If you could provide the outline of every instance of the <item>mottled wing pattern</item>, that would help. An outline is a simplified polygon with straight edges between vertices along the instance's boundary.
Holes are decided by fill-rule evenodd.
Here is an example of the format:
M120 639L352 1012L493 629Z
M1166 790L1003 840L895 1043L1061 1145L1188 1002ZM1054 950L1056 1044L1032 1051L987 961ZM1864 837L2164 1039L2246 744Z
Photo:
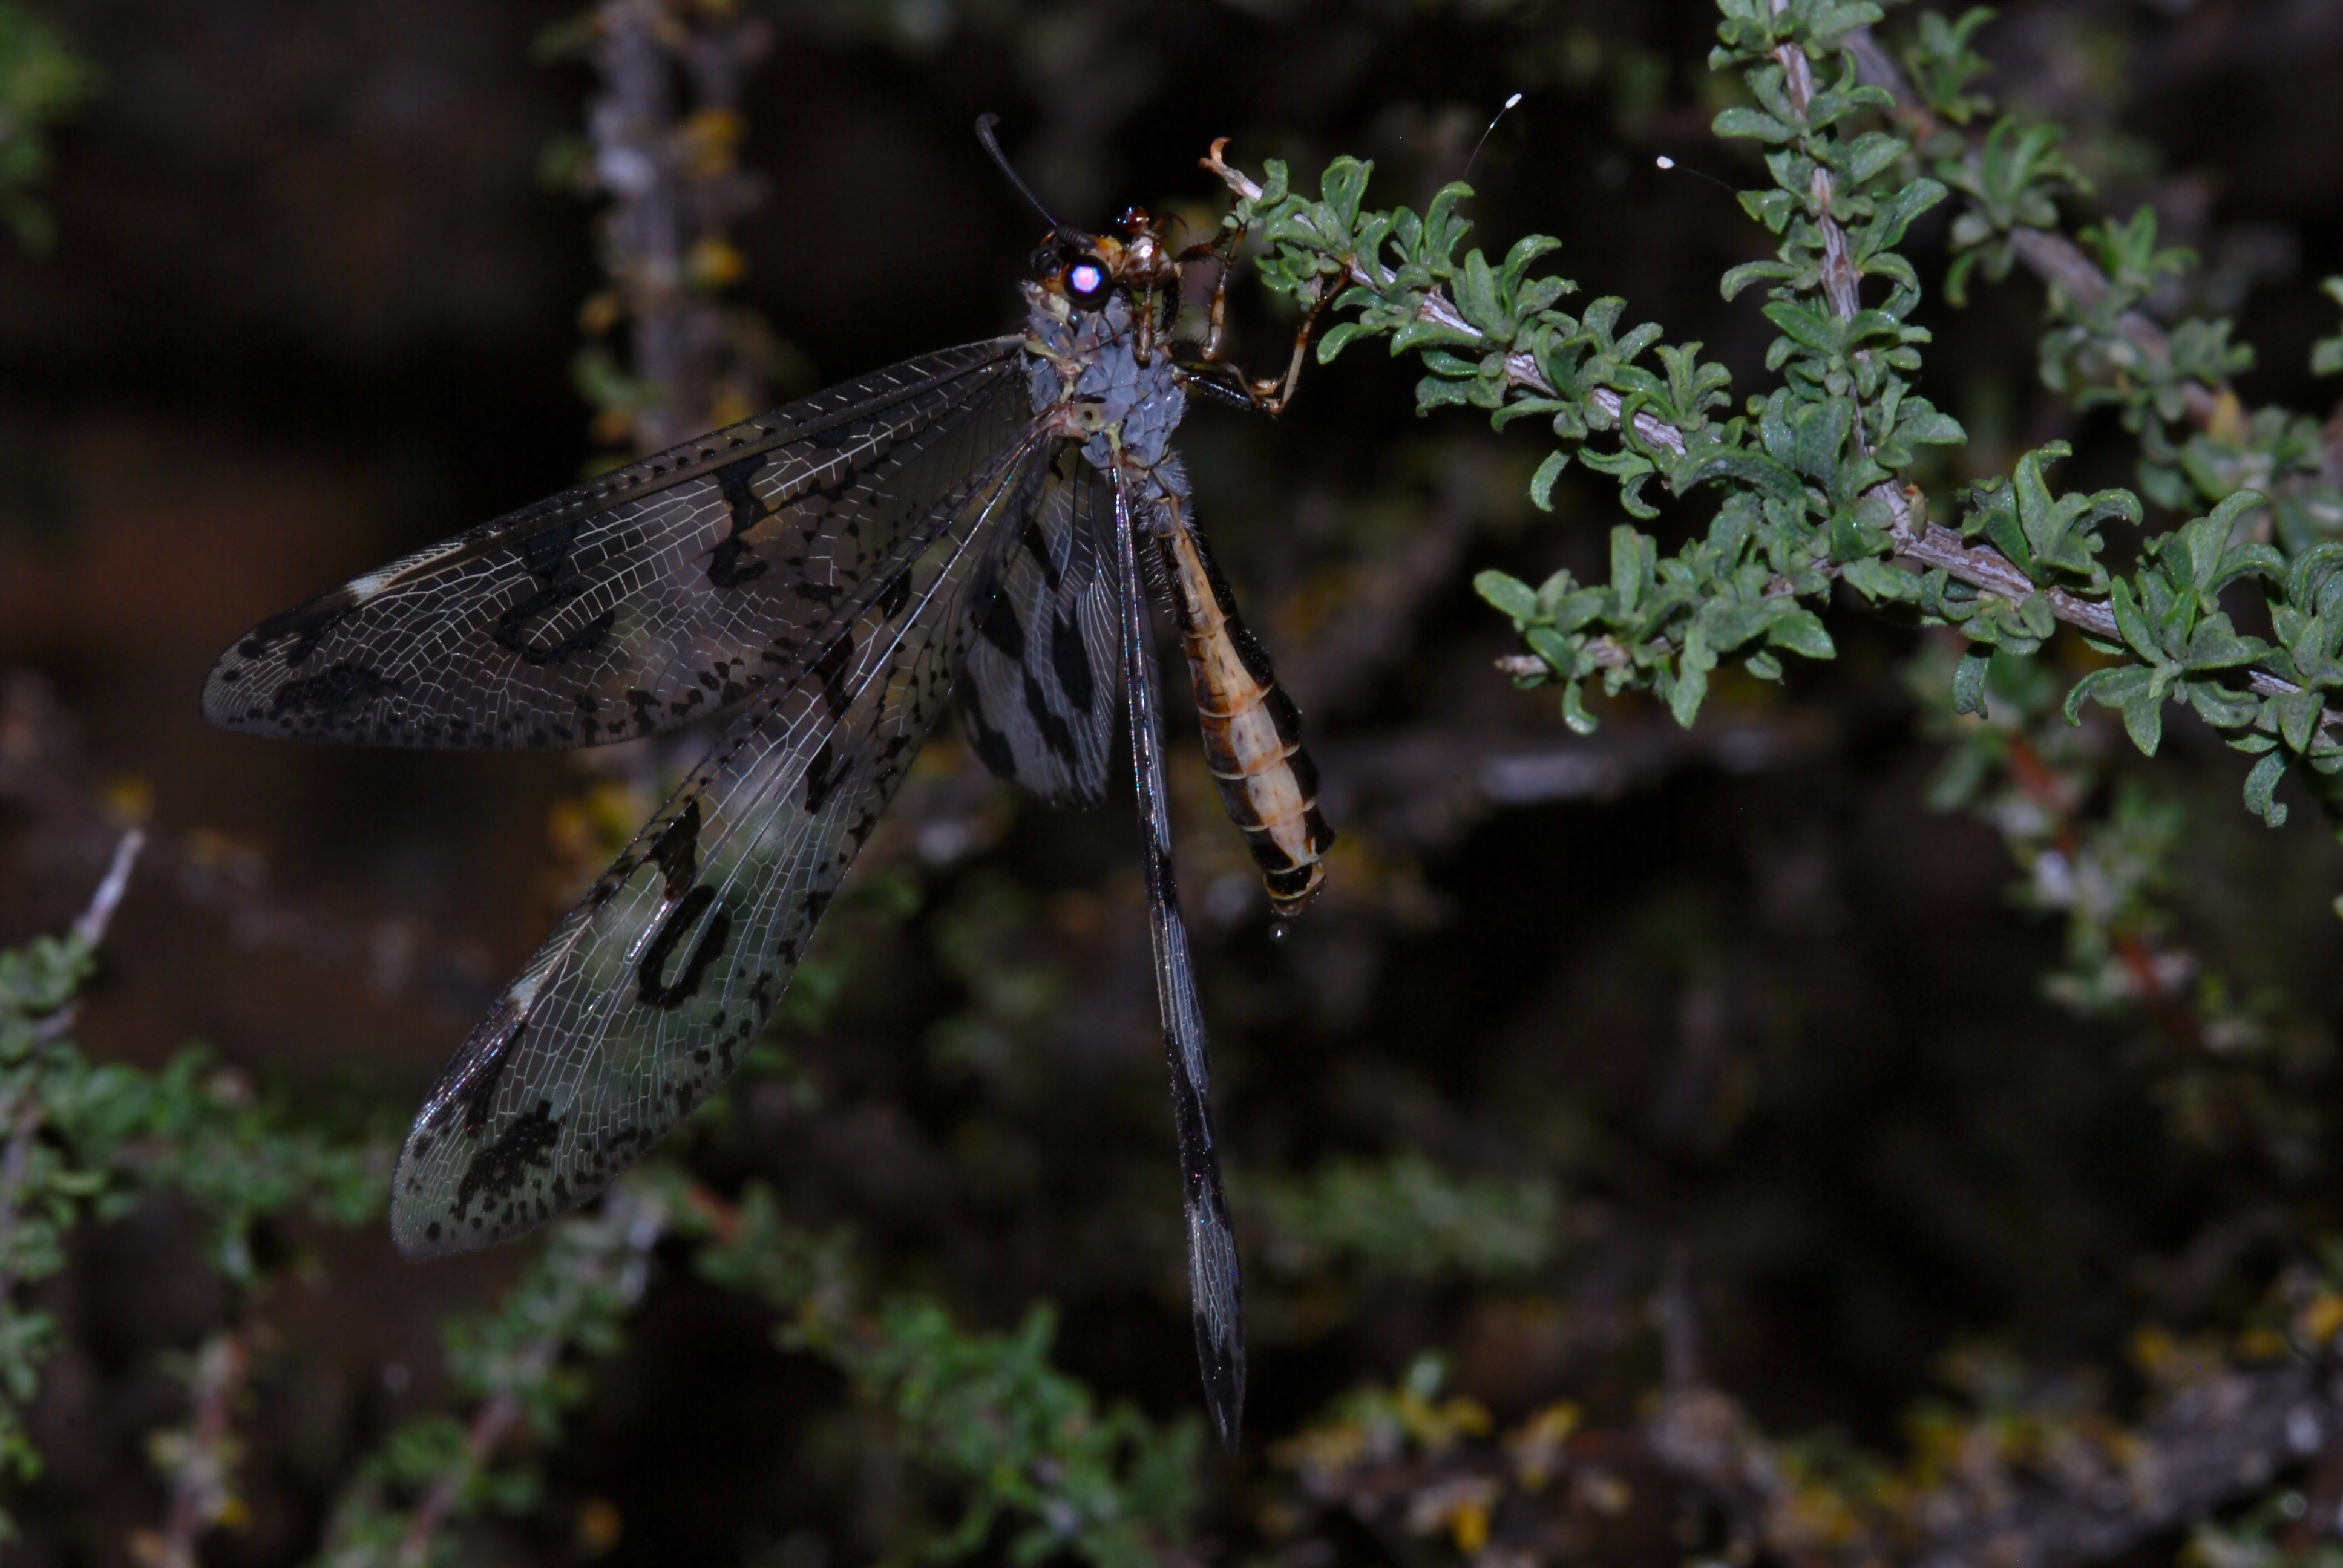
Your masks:
M1172 864L1168 796L1162 765L1162 739L1131 498L1119 481L1115 492L1115 530L1129 722L1161 1019L1165 1039L1182 1171L1193 1325L1208 1405L1222 1444L1234 1448L1241 1421L1245 1382L1242 1279L1236 1241L1222 1187L1209 1101L1209 1048Z
M781 996L808 939L945 704L992 591L998 549L1014 520L1032 509L1047 453L1029 437L979 467L852 619L830 627L804 677L743 709L713 749L534 957L451 1061L410 1132L394 1180L393 1237L409 1258L466 1250L512 1236L588 1199L719 1087Z
M1047 477L1039 503L1015 538L1004 541L1000 589L983 620L961 690L961 718L972 748L996 775L1015 780L1052 803L1092 807L1104 797L1121 673L1111 533L1111 490L1103 477L1068 446Z
M874 563L1031 419L1015 337L920 357L629 466L410 556L259 625L220 658L205 685L204 714L222 728L302 739L439 748L569 748L662 731L784 683L827 627L860 610L855 589L875 583Z

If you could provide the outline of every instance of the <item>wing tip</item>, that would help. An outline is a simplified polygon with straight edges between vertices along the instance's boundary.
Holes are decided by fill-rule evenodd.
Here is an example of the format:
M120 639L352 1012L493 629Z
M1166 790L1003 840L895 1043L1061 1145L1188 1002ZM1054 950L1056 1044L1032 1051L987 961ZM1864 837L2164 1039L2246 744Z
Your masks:
M419 1215L403 1211L402 1206L394 1203L390 1222L391 1234L395 1249L402 1260L410 1262L422 1262L450 1255L464 1249L451 1240L443 1240L434 1232L439 1229L437 1221L424 1221Z
M394 1248L405 1262L425 1262L486 1249L542 1226L543 1220L518 1229L483 1224L461 1224L444 1221L420 1201L409 1203L394 1199L389 1223Z
M1242 1444L1242 1418L1245 1394L1246 1367L1242 1339L1220 1342L1213 1333L1204 1312L1194 1313L1194 1323L1202 1382L1207 1408L1222 1447L1231 1453L1238 1452Z
M243 703L216 666L206 681L199 701L201 716L210 727L227 731L242 729L245 721Z

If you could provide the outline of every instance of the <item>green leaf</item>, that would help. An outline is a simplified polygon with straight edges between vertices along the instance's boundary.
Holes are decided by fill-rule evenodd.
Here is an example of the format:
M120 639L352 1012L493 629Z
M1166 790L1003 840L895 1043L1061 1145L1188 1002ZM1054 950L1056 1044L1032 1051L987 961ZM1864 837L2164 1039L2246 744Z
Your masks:
M2252 724L2260 713L2261 706L2258 700L2249 696L2230 691L2213 681L2193 681L2187 684L2186 690L2191 706L2208 725L2220 729L2235 729Z
M1534 473L1530 483L1529 493L1534 504L1542 511L1552 512L1552 492L1556 482L1569 462L1570 455L1565 449L1556 449L1549 454Z
M2297 752L2308 751L2323 711L2323 695L2314 688L2269 699L2268 706L2278 722L2280 735L2286 746Z
M1986 682L1990 665L1990 652L1972 647L1964 655L1956 668L1953 681L1953 707L1956 714L1987 717Z
M1583 737L1593 734L1598 727L1596 721L1584 707L1579 681L1572 680L1565 685L1562 700L1562 711L1564 723L1574 733Z
M2288 815L2288 807L2275 800L2275 791L2286 769L2287 753L2273 749L2262 757L2249 772L2244 784L2244 798L2247 808L2261 817L2268 826L2274 829L2283 826Z
M2136 655L2153 663L2164 658L2163 650L2155 638L2127 579L2116 578L2110 585L2111 606L2120 634Z
M1908 601L1917 597L1919 587L1916 578L1876 558L1865 557L1847 562L1841 569L1841 578L1874 601Z
M2160 714L2152 670L2136 664L2092 671L2082 678L2070 690L2065 704L2065 716L2070 724L2079 723L2082 705L2087 699L2121 711L2127 729L2144 752L2152 755L2156 742L2160 739ZM2141 744L2143 732L2148 739Z
M1496 289L1495 279L1483 253L1477 247L1467 254L1463 269L1454 279L1455 304L1466 319L1486 335L1502 339L1511 337L1514 324Z
M1762 313L1795 344L1821 354L1833 357L1840 352L1844 339L1840 323L1822 310L1779 299L1765 306Z
M1721 138L1748 138L1776 145L1792 141L1798 134L1797 128L1760 109L1745 106L1735 106L1722 110L1712 122L1712 134Z
M1681 495L1700 484L1716 480L1731 480L1780 499L1803 504L1806 491L1796 474L1760 452L1746 450L1726 450L1689 464L1670 476L1670 487Z
M1707 691L1707 677L1705 669L1686 668L1679 671L1668 694L1668 705L1672 716L1681 728L1688 729L1693 727Z
M1795 601L1777 601L1792 603L1792 608L1785 612L1777 612L1766 635L1769 646L1782 648L1813 659L1826 660L1835 658L1835 646L1821 620L1811 611L1795 605Z
M2127 735L2143 756L2154 757L2160 743L2163 700L2152 678L2140 685L2122 704L2120 710Z
M1831 483L1851 429L1852 409L1848 399L1835 398L1803 406L1790 416L1795 435L1794 465L1799 472L1826 486Z
M1651 578L1655 553L1655 543L1628 525L1619 525L1611 531L1611 581L1618 601L1618 616L1623 619L1634 618Z
M1566 678L1579 674L1579 662L1576 650L1561 632L1550 626L1534 625L1525 629L1524 638L1534 651L1559 676Z
M1360 206L1373 167L1371 164L1345 156L1334 159L1328 166L1322 179L1321 187L1323 201L1340 221L1342 237L1346 239L1356 226Z
M1961 445L1969 440L1965 428L1956 418L1935 409L1925 398L1906 397L1901 405L1896 427L1897 435L1908 443L1926 445Z
M1906 151L1907 145L1900 138L1885 132L1874 130L1861 134L1845 149L1845 168L1850 181L1857 186L1865 183L1896 162Z
M1538 617L1538 596L1528 585L1507 574L1494 570L1483 570L1473 578L1474 590L1492 607L1518 622L1526 623Z
M1358 320L1339 322L1322 337L1315 349L1317 360L1321 365L1331 364L1347 345L1360 337L1372 335L1380 330Z

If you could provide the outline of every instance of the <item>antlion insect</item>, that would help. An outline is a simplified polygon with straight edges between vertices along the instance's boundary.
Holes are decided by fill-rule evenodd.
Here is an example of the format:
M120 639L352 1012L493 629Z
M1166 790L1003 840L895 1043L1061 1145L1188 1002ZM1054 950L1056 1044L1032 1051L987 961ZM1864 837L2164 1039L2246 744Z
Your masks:
M1282 378L1251 382L1220 360L1226 276L1242 232L1175 254L1136 207L1110 236L1049 222L1022 332L917 357L633 464L390 564L257 626L220 658L204 689L205 716L219 727L295 739L412 747L568 749L655 734L713 714L730 716L712 749L537 952L456 1053L414 1123L394 1175L392 1232L404 1255L424 1259L504 1241L588 1200L717 1090L772 1011L820 918L956 686L971 747L990 769L1055 802L1093 806L1104 796L1119 689L1127 714L1186 1209L1192 1301L1207 1400L1222 1442L1236 1442L1244 1387L1241 1279L1210 1121L1208 1044L1175 887L1141 551L1152 548L1192 669L1211 769L1282 916L1298 910L1320 884L1330 842L1297 719L1195 526L1187 478L1171 443L1191 387L1273 414L1291 398L1314 312ZM1220 266L1200 357L1183 364L1172 352L1183 270L1207 257ZM988 116L978 134L1019 190L1032 199L998 149Z

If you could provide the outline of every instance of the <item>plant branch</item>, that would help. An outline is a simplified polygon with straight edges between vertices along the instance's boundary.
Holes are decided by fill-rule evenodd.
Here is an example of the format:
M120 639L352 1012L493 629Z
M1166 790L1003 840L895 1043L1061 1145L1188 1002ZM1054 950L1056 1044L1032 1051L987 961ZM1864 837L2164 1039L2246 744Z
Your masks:
M2107 296L2113 285L2103 271L2071 240L2054 231L2022 226L2010 231L2010 245L2016 256L2044 283L2064 292L2078 312L2087 312ZM1923 140L1947 128L1924 106L1900 66L1867 26L1854 29L1841 40L1855 59L1859 78L1893 95L1893 116ZM2117 329L2145 358L2167 366L2173 357L2170 338L2161 327L2143 312L2132 308L2117 317ZM2181 388L2189 421L2200 428L2210 428L2235 394L2226 380L2209 384L2191 377ZM1966 156L1973 165L1979 155L1973 144Z
M234 1517L240 1504L230 1487L238 1448L232 1431L235 1407L246 1384L251 1357L250 1332L240 1328L216 1334L199 1352L191 1385L193 1420L186 1432L171 1433L158 1446L171 1468L171 1501L164 1532L139 1557L150 1568L197 1568L196 1542L206 1531Z
M466 1351L451 1337L449 1352L459 1382L471 1382L486 1395L465 1428L461 1450L432 1475L400 1535L395 1559L403 1568L417 1568L430 1561L436 1538L459 1513L474 1505L473 1489L517 1429L533 1424L544 1429L577 1393L556 1387L558 1364L574 1348L605 1355L613 1347L619 1317L639 1299L646 1282L650 1251L670 1229L669 1203L649 1178L623 1182L610 1191L598 1212L570 1217L556 1224L541 1261L508 1298L497 1318L472 1331Z
M1924 572L1940 569L1952 579L2017 606L2038 596L2055 618L2103 642L2122 642L2113 608L2056 586L2037 585L2021 567L1990 545L1972 543L1926 518L1924 498L1916 487L1892 480L1874 486L1864 498L1885 510L1896 561ZM1828 169L1817 167L1813 194L1824 211L1816 222L1824 247L1823 289L1835 315L1849 320L1861 309L1844 233L1827 208L1835 193ZM1473 325L1437 283L1419 292L1413 317L1460 338L1485 342L1487 335ZM1682 458L1691 447L1684 432L1647 407L1638 406L1631 417L1633 430L1647 444ZM1562 396L1528 350L1515 350L1503 358L1504 382L1540 399ZM1224 142L1217 142L1202 164L1241 198L1258 203L1263 198L1262 186L1223 159ZM1380 294L1392 286L1373 258L1353 250L1338 258L1346 282ZM1811 99L1812 82L1802 47L1786 43L1775 54L1801 107ZM1583 655L1598 668L1619 669L1634 664L1634 651L1611 637L1589 638ZM2245 678L2257 696L2285 696L2300 688L2270 670L2254 669ZM1615 423L1627 414L1626 401L1610 387L1596 387L1584 397ZM2087 260L2060 239L2077 266L2088 271L2102 293L2108 285ZM2343 713L2325 709L2322 726L2343 724ZM1509 673L1538 673L1525 664L1507 668ZM1788 584L1777 581L1770 592L1787 593ZM1817 568L1830 575L1840 569L1825 563ZM1859 413L1854 436L1862 437Z
M466 1430L463 1463L441 1472L416 1506L397 1549L397 1561L402 1568L418 1568L430 1561L432 1543L449 1518L468 1485L485 1470L523 1414L520 1400L506 1392L488 1399L475 1412ZM536 1347L526 1369L541 1377L550 1367L561 1346L550 1337Z

